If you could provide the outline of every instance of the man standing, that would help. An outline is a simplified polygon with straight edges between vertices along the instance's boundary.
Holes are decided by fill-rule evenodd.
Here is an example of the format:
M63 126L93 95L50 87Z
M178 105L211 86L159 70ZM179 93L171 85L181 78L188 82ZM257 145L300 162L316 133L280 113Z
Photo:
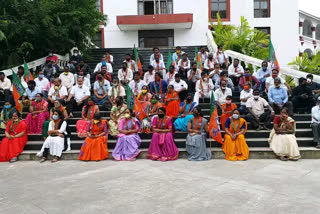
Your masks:
M270 130L271 121L275 114L272 108L265 99L259 96L260 94L259 90L255 89L253 92L253 97L249 98L247 101L246 106L249 112L246 116L246 120L251 123L253 129L257 131L262 130L260 129ZM259 125L260 121L264 123L263 127ZM266 107L270 110L269 111L265 111L265 107Z
M187 77L187 71L191 68L190 59L189 61L188 56L185 52L182 56L182 58L178 63L179 71L179 73L181 76L184 75L182 76Z
M144 79L143 77L144 83L145 81L147 85L148 85L155 80L155 76L154 67L151 65L149 65L148 68L148 73L147 71L144 75Z
M191 63L192 69L188 71L187 78L188 76L188 89L189 93L195 92L195 86L197 82L197 81L201 79L201 70L197 68L197 63L193 62L192 65Z
M284 107L287 107L289 116L292 116L293 114L293 107L291 102L289 101L288 100L288 96L287 91L283 88L280 87L280 80L279 78L275 78L274 81L274 86L270 87L268 91L268 96L269 104L274 110L276 114L280 114L280 110Z
M140 79L140 75L139 72L134 72L134 78L129 84L130 89L131 89L135 96L137 96L140 92L141 94L142 87L148 84L144 81Z
M313 96L312 91L311 89L307 87L306 80L306 79L302 77L300 78L299 79L299 86L293 88L292 93L292 100L293 104L294 112L304 113L304 110L306 110L308 114L309 113L311 112L311 108L315 105L315 100Z
M9 97L11 94L10 90L11 88L11 81L7 78L6 78L4 73L2 72L0 72L0 99L2 100L9 101Z
M227 96L232 96L232 91L231 89L227 87L227 82L225 80L221 80L220 82L220 86L214 93L216 104L221 110L221 105L226 103L226 100Z
M175 76L175 80L169 83L169 85L173 85L175 92L177 92L179 95L180 100L185 100L185 99L187 95L188 86L187 83L183 80L181 80L181 77L179 73L178 72Z
M311 125L313 133L314 138L314 142L317 143L316 149L320 149L320 96L317 101L317 105L312 108L312 118Z
M69 73L69 68L68 66L64 66L64 72L60 74L59 78L61 79L62 83L62 85L66 87L68 91L69 93L71 89L74 84L75 80L74 81L74 76L70 71Z
M72 113L74 110L77 111L81 111L83 107L83 106L87 104L87 100L88 98L91 94L89 89L87 86L83 85L83 79L79 77L78 78L77 80L78 84L72 87L70 94L67 100L67 110L68 110L70 115L68 116L72 117Z
M43 90L49 82L49 81L46 77L45 79L44 72L42 71L40 71L37 78L34 80L36 84L36 87L40 89L40 91L44 91Z
M238 86L240 78L244 73L244 71L243 67L239 64L239 60L238 59L234 59L233 63L229 66L228 70L228 74L229 76L232 80L234 85L237 86Z
M133 73L131 69L127 68L127 63L123 62L122 64L122 68L120 70L119 68L118 74L118 78L122 85L126 86L126 84L128 84L133 78Z
M211 100L211 92L214 88L214 86L212 80L213 79L208 78L208 75L206 71L203 71L201 74L201 79L197 81L195 89L196 91L194 98L194 102L195 102L197 106L199 103L199 98L201 97L202 99L206 98L210 98Z
M264 92L265 91L266 79L271 76L272 72L271 69L268 68L268 63L265 61L263 61L261 65L261 68L257 71L256 76L258 78L261 83L260 88L260 92Z
M216 62L222 67L228 67L228 58L224 52L223 51L223 46L219 45L218 48L218 50L216 54Z

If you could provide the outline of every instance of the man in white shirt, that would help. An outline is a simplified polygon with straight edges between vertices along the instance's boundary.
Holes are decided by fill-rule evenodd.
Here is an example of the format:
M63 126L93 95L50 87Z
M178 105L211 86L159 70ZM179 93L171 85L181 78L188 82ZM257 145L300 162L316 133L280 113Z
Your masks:
M216 62L222 67L228 67L228 58L224 52L223 50L223 46L219 45L221 46L218 46L218 50L216 54Z
M102 73L100 72L98 72L97 75L97 79L94 84L94 94L93 99L96 105L102 105L106 102L108 102L108 98L107 96L108 90L109 90L111 86L110 87L110 82L106 79L104 78Z
M156 48L153 48L153 52L154 52L150 57L150 65L151 65L155 58L155 56L158 56L160 60L164 61L162 60L164 60L163 56L160 52L160 49L158 47L154 47Z
M11 88L11 81L7 78L6 78L4 73L2 72L0 72L0 99L5 101L9 101L9 97L11 94L10 90Z
M69 68L68 66L64 66L64 72L60 74L59 78L60 78L62 82L62 86L66 87L68 91L69 93L71 89L74 84L74 76L70 71L69 73Z
M151 65L149 65L148 68L148 70L144 75L143 81L146 82L147 86L148 85L155 80L155 76L154 67Z
M61 85L61 80L60 78L56 78L54 81L54 86L52 86L49 90L48 94L48 98L49 106L52 107L54 106L54 101L57 100L64 100L68 95L67 88Z
M239 109L240 113L244 115L248 113L246 106L246 103L249 98L253 97L253 89L251 87L251 83L249 82L245 82L244 85L244 87L240 94L240 107Z
M112 65L114 60L112 55L111 55L109 51L106 51L105 55L106 61L106 62L111 64Z
M35 100L37 94L40 93L42 94L42 92L38 87L37 89L36 84L34 80L29 80L28 83L28 87L25 91L24 95L22 97L22 104L25 106L29 106L31 103L31 101Z
M182 58L178 63L179 70L179 74L182 76L187 77L187 72L191 67L190 60L188 58L187 52L186 54L185 52L182 56Z
M208 75L206 71L203 71L201 74L201 79L197 81L196 86L196 92L194 97L194 101L196 104L197 106L199 103L199 98L201 97L202 99L206 98L210 98L211 100L211 92L214 88L214 86L212 80L213 79L208 78Z
M101 57L101 62L97 64L94 70L94 73L99 72L101 72L102 69L101 68L103 65L107 67L107 71L111 74L113 73L113 69L111 64L107 62L105 57L103 57L102 59Z
M215 60L213 57L213 55L211 52L208 56L208 57L204 63L204 69L210 70L209 71L209 73L214 70Z
M210 73L209 71L209 78L213 80L214 83L216 83L216 81L220 80L220 75L222 71L221 69L220 71L220 66L217 62L214 66L214 71L213 69Z
M277 69L273 69L272 72L272 76L267 78L266 81L266 90L268 93L268 89L273 86L274 86L274 79L278 77L280 80L280 86L281 88L285 88L290 94L291 90L291 87L287 84L285 80L278 76L279 72Z
M177 73L174 66L172 65L170 65L169 68L169 70L164 78L164 80L165 80L169 83L173 81L175 78L175 74L177 74Z
M188 89L189 93L192 93L196 91L196 89L195 91L197 81L201 79L201 70L197 68L197 63L193 62L191 65L192 69L191 69L187 72L188 84Z
M257 78L258 78L261 83L260 88L260 92L264 92L265 90L266 79L272 75L272 73L271 69L268 68L268 62L264 61L263 61L261 65L261 68L257 71L255 75L256 77Z
M232 79L234 86L238 86L240 78L244 73L244 71L243 67L239 64L239 60L238 59L234 59L233 63L229 66L228 70L228 74L231 79Z
M151 65L153 66L155 72L159 72L162 76L163 78L166 73L166 68L163 60L160 60L158 56L156 56L154 61L153 61Z
M36 84L36 87L40 89L42 92L43 90L49 82L49 81L46 77L45 79L44 72L42 71L40 71L38 77L34 80Z
M131 89L135 96L137 96L140 92L141 94L142 87L148 84L144 81L140 79L140 75L139 72L134 72L134 78L129 84L130 89Z
M118 78L122 85L124 85L124 86L130 82L133 78L133 71L127 67L127 63L123 62L122 64L122 68L118 70Z
M246 116L246 120L251 123L253 130L254 128L257 132L258 131L262 129L269 130L271 125L271 122L273 118L275 113L272 108L264 98L260 97L260 94L259 89L254 89L253 92L253 97L249 98L246 103L246 106L249 112ZM263 128L261 125L260 127L260 122L264 122ZM266 107L270 110L269 111L265 111L265 107Z
M127 68L128 68L132 70L134 72L138 71L138 67L137 63L133 60L132 59L130 54L127 54L126 56L126 60L122 61L126 63L127 63Z
M74 74L75 79L75 83L77 86L78 82L77 81L79 77L83 79L83 85L87 86L90 90L91 88L91 84L90 79L85 76L84 77L84 73L83 71L79 71L78 74Z
M317 101L317 105L313 107L311 112L312 114L312 118L311 125L313 133L314 138L314 142L317 143L316 149L320 149L320 97L318 97Z
M231 89L226 87L227 83L225 80L221 80L220 83L220 85L219 89L217 89L214 93L216 105L221 109L221 105L226 103L226 100L227 96L232 96L232 91Z
M177 52L173 53L172 58L172 62L176 65L177 65L179 61L182 57L182 54L185 52L181 51L181 47L179 46L176 47L176 51Z
M173 85L174 89L174 91L176 91L179 95L180 100L185 100L185 99L187 95L188 86L186 82L183 80L181 80L181 77L179 73L178 72L175 76L175 80L169 83L169 85Z
M70 113L71 117L72 115L73 110L77 111L81 111L84 105L87 105L87 100L90 95L91 95L90 90L87 86L83 85L84 80L80 77L79 76L77 80L78 84L72 87L70 94L67 100L67 108Z
M108 98L109 102L112 106L115 105L116 105L116 98L120 96L123 97L125 97L126 93L124 87L119 84L119 79L115 78L113 78L113 86L109 89L108 94Z

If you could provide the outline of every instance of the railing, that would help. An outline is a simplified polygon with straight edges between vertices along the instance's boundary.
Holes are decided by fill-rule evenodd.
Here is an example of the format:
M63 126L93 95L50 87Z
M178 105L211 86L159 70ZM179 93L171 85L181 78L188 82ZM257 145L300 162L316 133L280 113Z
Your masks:
M235 59L239 59L240 63L243 62L246 66L247 67L252 64L254 74L252 75L255 75L256 71L261 67L262 61L262 60L245 55L231 50L227 50L226 49L225 54L232 59L232 61ZM288 75L289 76L293 79L296 86L298 85L298 79L302 77L306 78L306 77L308 73L293 69L288 66L284 67L280 67L280 76L285 79ZM206 32L207 38L207 45L210 52L215 53L216 53L217 49L217 46L213 38L212 33L209 29L207 33ZM320 83L320 76L318 75L313 74L313 80L316 82Z
M38 59L34 61L27 63L28 67L30 70L34 70L39 66L41 66L45 64L46 58L47 57L43 57L43 58ZM55 54L58 58L59 59L58 64L61 68L62 65L62 67L68 63L69 59L69 54L67 54L64 56L56 54ZM8 76L12 75L12 69L16 74L20 65L11 69L2 70L1 72L4 72L6 76ZM23 65L23 64L21 65L22 67Z

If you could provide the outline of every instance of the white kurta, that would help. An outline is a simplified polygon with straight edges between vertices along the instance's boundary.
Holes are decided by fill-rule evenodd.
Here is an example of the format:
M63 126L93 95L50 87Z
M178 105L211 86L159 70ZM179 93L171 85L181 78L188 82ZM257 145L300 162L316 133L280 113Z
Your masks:
M62 152L64 149L64 138L62 137L57 136L51 137L53 136L48 136L48 137L45 141L40 151L40 152L36 155L40 157L43 155L44 149L48 148L50 153L50 155L55 156L61 157ZM64 121L61 126L59 130L59 133L62 133L66 135L67 133L66 131L67 125L66 121ZM48 131L50 131L54 130L54 121L49 122L49 126ZM70 138L68 138L68 146L67 151L69 151L71 150L70 143Z

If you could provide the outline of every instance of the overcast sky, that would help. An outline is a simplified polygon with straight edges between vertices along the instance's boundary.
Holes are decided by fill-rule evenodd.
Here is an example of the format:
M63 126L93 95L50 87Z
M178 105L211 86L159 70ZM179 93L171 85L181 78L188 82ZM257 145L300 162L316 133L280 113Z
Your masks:
M320 17L320 0L299 0L299 9L316 16L319 17Z

